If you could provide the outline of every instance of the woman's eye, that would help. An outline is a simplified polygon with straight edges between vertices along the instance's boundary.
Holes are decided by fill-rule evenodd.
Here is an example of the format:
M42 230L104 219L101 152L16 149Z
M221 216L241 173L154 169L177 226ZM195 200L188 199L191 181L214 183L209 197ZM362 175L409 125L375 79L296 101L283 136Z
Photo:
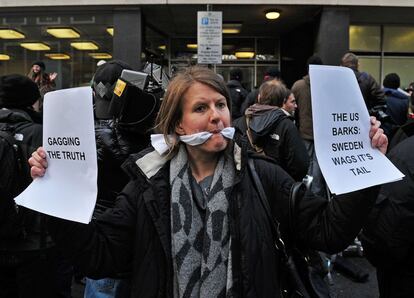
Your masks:
M201 112L205 111L205 106L198 106L195 108L195 112Z
M227 106L225 102L219 102L217 105L218 107L222 109L226 107Z

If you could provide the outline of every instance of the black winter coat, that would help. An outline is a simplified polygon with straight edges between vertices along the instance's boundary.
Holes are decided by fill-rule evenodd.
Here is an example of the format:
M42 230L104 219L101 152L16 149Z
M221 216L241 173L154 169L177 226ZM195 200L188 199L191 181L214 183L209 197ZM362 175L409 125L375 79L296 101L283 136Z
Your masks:
M146 148L149 144L150 139L149 134L141 134L120 129L116 125L113 121L103 120L97 120L95 123L95 134L97 150L98 180L98 188L97 203L95 209L95 214L102 213L105 209L113 207L116 198L121 191L129 181L129 176L120 168L130 154L137 153Z
M242 116L243 115L242 106L242 105L245 100L248 93L246 89L242 86L240 82L236 80L230 80L227 84L227 86L229 90L231 101L231 113L232 119L236 119Z
M364 247L371 262L380 267L383 267L400 272L409 272L414 283L414 239L413 235L414 227L414 160L412 156L412 150L414 147L414 135L406 139L397 145L389 152L387 156L393 163L405 176L402 180L386 184L382 186L374 208L368 219L367 224L364 229L363 238Z
M10 234L8 229L14 228L9 221L10 209L4 207L5 199L1 194L2 201L0 205L0 251L9 253L15 253L23 251L38 251L54 245L46 233L41 214L32 210L19 206L19 212L20 222L23 224L25 235L24 239L7 239L3 238ZM27 161L33 152L42 145L42 124L34 122L41 118L33 110L11 109L0 109L0 128L4 128L7 124L16 128L16 134L21 135L21 140L20 147L22 152L20 157L24 160ZM28 186L32 180L30 176L29 167L21 169L27 173L19 178L22 189ZM7 168L2 168L3 172ZM3 195L10 196L8 193Z
M109 276L116 276L120 273L130 274L132 287L131 297L173 297L173 269L171 253L171 236L169 163L154 151L148 151L132 158L124 166L131 176L131 180L117 199L115 207L87 225L51 218L49 223L57 241L65 251L74 257L78 266L90 276L97 278ZM280 297L280 256L274 248L270 225L260 204L258 195L246 167L247 152L243 150L235 150L236 182L231 195L229 220L232 240L233 270L234 285L237 297ZM346 247L358 233L376 195L371 189L344 195L328 203L325 199L313 197L310 193L303 194L298 205L297 222L299 243L305 243L315 249L334 253ZM257 157L254 162L267 194L274 216L279 220L282 234L286 236L289 191L293 181L281 168L268 160ZM138 162L142 168L136 167Z
M300 135L296 127L293 122L281 109L277 109L270 112L254 115L251 121L252 125L254 121L261 121L261 119L268 119L266 115L267 113L271 113L276 116L272 118L272 122L268 122L263 125L263 130L258 132L262 137L258 140L266 155L272 158L290 175L297 181L301 181L307 174L309 165L309 157L306 148ZM233 126L237 128L236 135L236 142L240 143L240 135L245 138L247 129L246 116L244 116L233 122Z
M369 111L374 107L383 107L381 111L385 112L386 106L386 102L385 95L383 91L373 77L369 74L365 72L354 71L356 77L367 108Z

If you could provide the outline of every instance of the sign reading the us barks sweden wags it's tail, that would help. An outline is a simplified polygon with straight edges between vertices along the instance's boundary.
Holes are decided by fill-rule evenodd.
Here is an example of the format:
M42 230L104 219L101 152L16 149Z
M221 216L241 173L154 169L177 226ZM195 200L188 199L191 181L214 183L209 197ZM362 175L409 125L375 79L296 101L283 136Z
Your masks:
M377 148L372 148L369 136L370 126L370 118L354 73L351 69L344 67L311 65L309 71L311 83L311 92L315 149L319 164L324 177L331 192L337 194L347 193L368 187L402 179L403 175Z
M57 217L83 223L90 222L96 201L97 191L97 162L91 87L81 87L50 92L45 95L44 101L43 146L47 156L48 167L44 176L33 181L24 192L15 198L16 203L34 210Z

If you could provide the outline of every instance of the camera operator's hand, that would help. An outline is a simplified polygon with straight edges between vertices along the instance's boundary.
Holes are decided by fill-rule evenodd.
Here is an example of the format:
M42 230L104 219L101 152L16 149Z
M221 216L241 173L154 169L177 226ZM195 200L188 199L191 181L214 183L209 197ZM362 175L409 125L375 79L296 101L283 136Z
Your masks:
M377 148L384 154L386 153L388 145L388 139L386 135L384 133L383 129L380 128L381 122L376 119L375 117L371 116L370 118L371 126L369 136L371 140L371 145L373 148Z
M39 147L36 151L34 151L28 161L30 166L31 166L31 175L32 179L36 179L36 178L44 176L47 167L46 154L45 149L44 151L43 147Z

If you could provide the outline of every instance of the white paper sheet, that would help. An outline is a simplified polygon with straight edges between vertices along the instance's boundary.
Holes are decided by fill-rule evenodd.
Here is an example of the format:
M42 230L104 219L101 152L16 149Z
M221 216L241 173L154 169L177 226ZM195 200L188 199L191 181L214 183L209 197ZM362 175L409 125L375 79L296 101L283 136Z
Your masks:
M351 69L345 67L310 65L312 108L315 149L319 164L324 177L332 193L340 194L350 192L371 186L399 180L405 176L377 149L372 149L369 136L370 124L369 115L354 73Z
M25 191L15 198L16 203L26 207L43 213L61 218L84 223L90 222L96 201L97 191L97 163L91 87L81 87L50 92L45 95L44 102L43 145L47 153L48 167L45 176L34 180Z

